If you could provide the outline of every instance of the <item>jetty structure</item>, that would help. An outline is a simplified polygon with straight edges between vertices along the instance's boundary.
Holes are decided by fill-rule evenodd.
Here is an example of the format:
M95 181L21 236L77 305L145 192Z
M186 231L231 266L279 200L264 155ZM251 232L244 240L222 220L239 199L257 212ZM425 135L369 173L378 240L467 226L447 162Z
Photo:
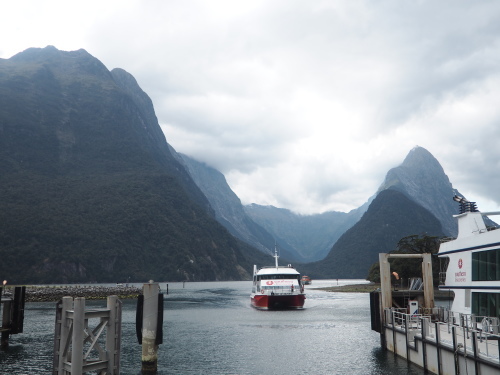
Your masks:
M474 202L470 202L461 197L453 197L460 205L460 214L454 216L458 221L458 238L442 242L438 254L443 271L440 275L439 289L453 291L455 296L451 309L443 306L435 306L431 254L379 254L381 285L381 289L370 293L371 321L371 328L380 334L381 346L408 361L421 367L428 373L440 375L500 375L500 344L499 325L500 303L500 231L493 227L487 227L485 222L495 223L483 217L491 215L500 215L500 212L479 212ZM422 280L403 290L393 290L391 283L391 276L389 259L395 257L422 257Z
M3 287L0 287L0 315L1 319L0 332L0 350L8 349L9 343L9 337L13 334L18 334L23 332L25 297L25 287L15 287L13 295L5 292L7 282L3 281Z

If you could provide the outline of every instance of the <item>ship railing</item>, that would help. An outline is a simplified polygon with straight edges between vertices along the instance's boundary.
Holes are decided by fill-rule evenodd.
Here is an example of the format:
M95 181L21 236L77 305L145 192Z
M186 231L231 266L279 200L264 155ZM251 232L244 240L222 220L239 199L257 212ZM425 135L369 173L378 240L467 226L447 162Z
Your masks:
M262 286L261 288L264 292L264 294L269 295L287 295L294 294L300 292L300 287L296 286L290 286L286 285L288 286Z

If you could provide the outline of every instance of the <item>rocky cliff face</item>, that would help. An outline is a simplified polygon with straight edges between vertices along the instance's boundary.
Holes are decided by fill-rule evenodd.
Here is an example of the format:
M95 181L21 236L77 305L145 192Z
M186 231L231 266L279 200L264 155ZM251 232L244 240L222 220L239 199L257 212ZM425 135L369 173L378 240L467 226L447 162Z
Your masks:
M311 263L304 266L301 272L306 272L313 277L324 278L366 278L371 265L378 260L378 253L385 253L395 250L399 240L410 235L420 235L439 236L443 235L440 222L432 213L399 191L390 188L382 191L377 195L362 218L351 228L344 233L335 244L325 259L319 262Z
M297 260L296 255L288 251L286 245L276 239L262 227L254 222L245 212L240 200L228 185L224 175L215 169L203 163L197 161L185 155L176 153L171 147L172 154L177 157L185 167L197 185L203 192L208 199L212 208L214 209L216 218L231 234L266 254L270 255L274 253L274 248L277 241L279 244L280 252L282 257L290 260Z
M421 147L414 147L407 156L401 165L390 170L387 174L384 182L379 189L379 192L388 189L394 189L403 193L419 204L423 206L439 219L443 228L444 233L449 236L457 236L457 222L452 216L458 214L458 204L452 199L454 195L458 193L453 187L439 162L435 159L433 155L425 149Z

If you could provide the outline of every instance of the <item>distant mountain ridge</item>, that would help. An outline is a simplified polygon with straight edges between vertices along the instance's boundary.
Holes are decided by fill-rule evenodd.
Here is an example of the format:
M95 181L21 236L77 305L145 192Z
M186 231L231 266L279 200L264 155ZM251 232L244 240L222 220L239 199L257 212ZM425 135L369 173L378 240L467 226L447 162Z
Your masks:
M396 245L401 238L415 234L420 235L443 236L441 224L437 218L425 208L397 190L389 188L379 192L360 221L344 233L335 244L326 258L321 261L302 266L302 271L316 278L349 278L362 279L366 278L370 266L378 260L378 254L395 250Z
M342 234L358 221L367 208L368 204L362 206L347 213L332 211L320 214L306 215L298 215L287 209L277 208L273 206L263 206L255 204L251 204L244 207L246 213L255 221L271 233L282 243L286 244L287 248L292 249L299 257L302 262L309 262L323 259L329 252L334 244Z
M451 198L456 194L460 194L451 184L439 162L426 149L417 146L410 151L401 165L389 170L377 193L362 206L348 213L338 212L329 212L313 215L297 215L289 210L270 206L262 206L255 204L244 206L245 213L256 223L267 231L282 247L291 253L290 259L305 263L304 267L310 275L318 277L365 277L371 263L375 262L378 253L393 250L400 239L407 235L418 234L422 231L441 236L452 236L456 234L456 223L453 215L457 213L458 205ZM234 209L241 215L241 202L230 189L221 173L203 164L196 164L188 168L194 180L209 199L213 207L219 207L216 211L226 203L232 201L232 208L218 218L234 235L241 219L235 220ZM367 234L369 222L364 216L381 221L382 216L370 212L370 208L384 191L400 192L416 205L424 209L425 214L421 214L414 220L402 220L378 233L371 231ZM386 204L394 198L393 209L387 209L386 214L403 215L400 211L410 207L410 203L403 204L403 198L394 193L387 195L383 193ZM340 262L340 266L333 266L332 258L346 259L350 257L361 258L354 270L351 265ZM357 237L370 237L372 251L365 250ZM219 183L208 182L207 175L218 175ZM417 219L425 217L426 223L434 223L432 228ZM414 207L405 214L412 216ZM331 264L330 272L324 264ZM213 198L214 192L218 198ZM386 218L389 222L393 218ZM373 225L380 225L374 221Z
M282 209L271 206L262 206L255 204L243 206L240 200L228 185L223 174L211 167L195 160L186 155L177 153L171 148L172 153L186 168L195 182L205 195L214 209L217 220L228 229L230 233L267 254L272 252L276 243L280 252L280 256L286 260L304 263L322 259L326 256L337 239L348 229L357 222L367 208L368 203L348 213L338 212L329 212L313 215L298 215L286 209Z
M215 169L203 163L197 161L183 154L178 153L171 148L172 153L184 166L198 186L206 196L215 212L215 217L231 234L252 246L269 255L273 254L276 243L276 239L262 227L257 224L248 216L244 210L240 200L232 190L227 183L224 175ZM295 259L294 254L290 253L282 243L280 243L281 255L287 259Z

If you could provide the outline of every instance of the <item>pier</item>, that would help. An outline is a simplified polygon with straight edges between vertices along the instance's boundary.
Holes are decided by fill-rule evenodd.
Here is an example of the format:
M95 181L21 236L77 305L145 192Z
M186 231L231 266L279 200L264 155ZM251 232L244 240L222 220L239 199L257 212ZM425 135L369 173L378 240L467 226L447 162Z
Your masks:
M436 321L435 317L443 314L439 313L440 308L436 308L428 314L409 314L406 309L385 309L384 316L383 334L386 348L399 356L433 374L448 375L468 374L473 375L491 375L500 373L500 337L498 333L498 320L488 323L489 330L497 333L492 333L479 329L477 321L482 321L486 317L462 316L455 316L451 314L443 321Z
M500 339L498 318L454 313L443 308L434 306L434 301L430 254L419 255L423 260L423 291L393 291L390 281L389 257L401 257L405 254L380 254L381 291L370 292L371 325L373 330L379 333L382 347L433 374L440 375L496 375L500 374ZM409 257L416 257L412 253Z

